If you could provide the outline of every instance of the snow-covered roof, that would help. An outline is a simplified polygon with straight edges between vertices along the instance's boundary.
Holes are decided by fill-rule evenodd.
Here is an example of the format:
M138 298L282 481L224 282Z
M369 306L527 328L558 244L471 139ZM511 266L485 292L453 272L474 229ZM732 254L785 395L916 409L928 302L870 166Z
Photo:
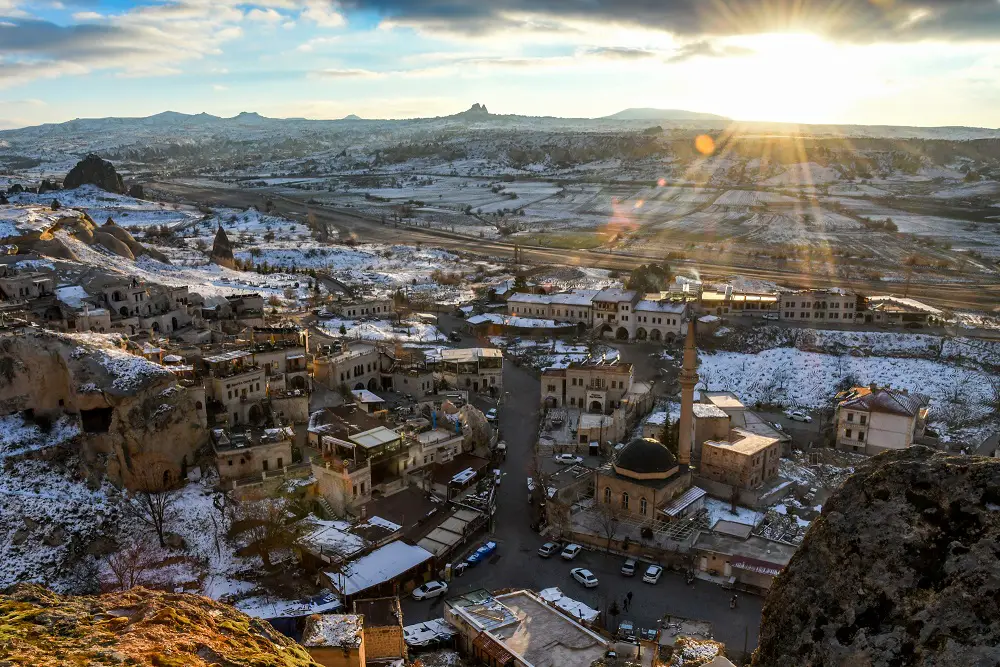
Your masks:
M519 303L542 304L547 304L551 302L551 298L550 295L544 294L522 293L515 293L508 299L508 303Z
M645 421L646 424L655 425L661 425L665 424L667 417L667 412L663 411L658 411L650 413L646 418Z
M686 304L680 302L668 301L657 301L643 300L638 302L634 309L636 311L656 312L680 314L684 312L686 308Z
M539 592L539 597L545 601L556 606L564 611L575 619L587 622L593 622L599 615L598 611L579 601L565 596L558 587L545 588Z
M575 291L564 293L559 293L550 295L551 303L556 304L587 306L591 305L595 297L599 294L599 290L573 290Z
M897 297L889 295L867 297L873 310L884 309L895 305L898 309L911 312L915 311L927 313L931 315L938 316L942 314L942 311L938 309L913 299L907 298Z
M402 574L432 559L433 555L425 549L396 540L363 557L349 563L343 567L342 572L328 572L327 575L337 591L346 596L353 595L392 580Z
M456 629L442 618L438 618L407 626L403 628L405 642L411 646L420 646L437 639L448 639L452 637L456 634Z
M866 387L855 387L842 395L844 398L839 405L840 408L874 412L881 412L906 416L916 416L922 408L929 404L929 398L923 395L890 388Z
M693 416L701 418L727 418L728 414L718 406L712 404L696 403L692 405L693 411Z
M706 315L699 318L698 321L704 323L712 323L717 322L721 319L717 316L713 315Z
M665 507L661 511L668 516L674 517L678 515L695 502L707 495L706 491L694 485L683 494L672 501Z
M328 614L312 616L307 618L302 640L302 644L307 647L359 648L362 642L363 630L362 616L358 614Z
M353 390L352 393L355 399L363 404L378 403L384 402L384 400L368 390L363 389L361 390Z
M636 297L636 291L625 290L618 288L607 288L597 293L593 300L603 302L629 302Z
M56 287L55 291L57 298L68 306L74 308L82 308L85 301L90 298L84 289L78 285Z
M445 349L441 350L440 355L442 360L452 362L469 362L478 360L480 358L500 358L504 355L501 350L494 348L464 348L462 349Z

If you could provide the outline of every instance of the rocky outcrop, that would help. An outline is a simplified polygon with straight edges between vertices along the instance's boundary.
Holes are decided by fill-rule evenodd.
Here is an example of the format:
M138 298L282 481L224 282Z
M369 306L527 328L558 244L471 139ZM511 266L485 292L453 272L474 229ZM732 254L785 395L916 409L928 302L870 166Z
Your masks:
M1000 664L1000 508L1000 459L948 455L919 446L878 456L857 470L827 502L796 555L772 587L764 606L759 645L752 664L758 667L778 667L806 665L885 667L908 665L955 667Z
M77 420L82 436L77 444L80 456L88 466L118 482L133 486L152 469L156 469L158 479L178 480L187 465L193 464L197 450L207 442L207 433L201 422L205 398L203 389L188 389L178 386L174 375L162 367L121 349L120 337L100 334L60 334L43 330L30 330L24 334L0 336L0 416L32 409L33 414L54 422L68 414Z
M210 257L211 261L219 265L232 269L236 269L235 258L230 242L226 233L220 223L215 237L212 250Z
M0 656L4 664L52 667L59 665L140 665L149 667L228 665L254 665L276 667L316 667L307 651L277 631L267 622L252 618L228 606L197 595L167 593L136 588L129 591L98 596L61 596L36 585L18 585L7 595L0 596Z
M129 196L138 199L145 199L144 189L142 185L137 183L133 183L129 188L128 192Z
M91 184L107 191L123 195L126 191L123 180L117 172L111 162L105 160L94 154L90 154L74 166L66 176L63 184L66 189L76 188L85 184Z
M92 231L93 241L111 252L119 256L127 259L134 260L135 256L127 244L100 228Z

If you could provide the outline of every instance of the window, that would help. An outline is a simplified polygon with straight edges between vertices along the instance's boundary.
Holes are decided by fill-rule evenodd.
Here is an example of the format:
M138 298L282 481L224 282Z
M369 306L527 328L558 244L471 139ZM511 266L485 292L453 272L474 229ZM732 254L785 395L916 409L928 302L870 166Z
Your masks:
M268 471L268 460L264 459L262 462L263 467L263 471Z
M860 418L860 423L861 425L865 425L866 424L867 416L865 415L861 415Z
M232 466L233 464L233 459L228 459L228 466Z
M847 438L851 438L852 436L852 429L846 429L845 432L845 437Z
M623 492L621 498L621 503L622 509L628 510L629 506L629 497L627 492Z
M865 433L866 432L858 430L858 441L864 441L864 437Z
M278 468L282 468L283 466L283 459L282 457L278 457L277 460L277 466Z
M556 388L555 385L551 384L547 385L547 391L550 392L555 392Z
M610 487L606 487L604 491L604 501L606 504L610 504L611 500L611 495L612 493Z
M854 413L848 413L847 416L847 421L849 422L853 422L854 420Z
M641 515L645 516L647 513L648 504L646 499L642 498L640 501L640 511Z
M575 397L571 397L570 400L570 404L571 406L575 406L576 404L576 399Z

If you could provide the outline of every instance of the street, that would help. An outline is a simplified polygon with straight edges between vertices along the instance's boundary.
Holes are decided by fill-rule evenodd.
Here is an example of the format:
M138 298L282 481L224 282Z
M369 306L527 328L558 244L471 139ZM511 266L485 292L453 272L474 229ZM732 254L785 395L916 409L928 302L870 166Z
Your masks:
M743 594L735 611L728 606L732 594L713 583L699 580L688 586L682 574L666 571L656 585L642 583L642 569L629 579L619 574L623 559L586 550L571 563L556 556L545 560L535 552L545 540L531 530L526 481L531 467L539 420L540 384L532 373L512 363L504 362L504 390L506 397L500 408L500 428L508 447L507 461L501 466L504 475L499 494L494 533L489 537L499 544L496 557L467 570L465 574L452 580L450 595L476 589L528 588L534 590L557 586L567 595L603 612L616 599L620 609L627 592L633 592L632 609L627 613L622 612L615 620L630 619L641 627L652 627L666 614L713 622L716 639L725 643L732 653L756 647L763 599ZM407 625L443 616L443 600L417 602L409 598L403 601L404 621ZM601 582L595 589L586 589L570 577L570 570L575 567L589 568ZM462 320L441 315L440 324L445 331L452 331ZM461 347L470 347L477 343L471 338L464 337ZM493 401L473 400L477 406L493 406Z

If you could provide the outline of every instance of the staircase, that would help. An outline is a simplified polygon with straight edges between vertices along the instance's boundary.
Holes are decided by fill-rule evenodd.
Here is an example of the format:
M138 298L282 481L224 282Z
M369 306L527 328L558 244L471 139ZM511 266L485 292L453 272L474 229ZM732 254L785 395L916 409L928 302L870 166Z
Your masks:
M319 496L316 501L321 513L325 519L331 520L337 518L332 508L324 496Z

